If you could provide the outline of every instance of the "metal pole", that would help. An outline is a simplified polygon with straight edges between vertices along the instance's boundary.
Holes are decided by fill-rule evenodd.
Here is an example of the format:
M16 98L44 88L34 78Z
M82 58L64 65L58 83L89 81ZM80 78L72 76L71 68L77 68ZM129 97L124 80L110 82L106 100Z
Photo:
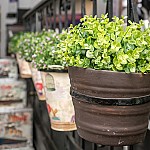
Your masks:
M81 0L81 14L83 18L86 13L85 8L85 0Z
M132 11L131 0L127 0L127 16L128 16L127 20L127 25L131 25L128 23L129 20L133 20Z
M93 0L93 18L97 13L97 0Z
M133 0L131 0L132 11L133 17L133 21L137 23L139 22L139 19L137 11L137 5L135 1Z
M52 14L52 10L53 12L52 7L52 3L50 3L49 7L48 11L49 9L49 15L50 25L50 29L52 29L52 18L51 20Z
M75 25L75 0L70 1L72 2L72 24Z
M39 16L39 12L36 12L36 31L41 31L41 22Z
M68 11L67 4L68 6L67 2L69 1L65 0L64 9L65 7L65 30L68 26Z
M56 27L56 0L53 0L53 14L54 20L53 18L54 24L54 30Z
M44 10L45 18L45 22L46 28L48 31L49 25L49 23L47 15L48 15L48 9L47 6Z
M35 18L34 20L34 18L36 14L32 14L34 15L30 16L30 26L31 32L35 32L36 28Z
M127 11L128 21L130 20L138 23L139 21L138 13L137 12L137 8L136 4L134 0L127 0ZM129 25L129 24L127 21L127 25Z
M61 14L62 16L61 12L61 8L62 0L59 0L59 32L63 31L62 30L62 25L63 27L62 22L62 18Z
M113 13L113 0L108 0L108 14L110 21L112 21Z
M41 13L40 17L41 15L41 21L40 19L41 23L41 27L43 30L44 26L43 18L44 18L43 10L42 9L40 13Z

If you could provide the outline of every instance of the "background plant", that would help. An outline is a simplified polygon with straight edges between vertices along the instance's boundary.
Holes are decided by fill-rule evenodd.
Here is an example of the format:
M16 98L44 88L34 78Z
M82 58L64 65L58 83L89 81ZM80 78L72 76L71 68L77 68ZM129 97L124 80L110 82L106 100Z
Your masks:
M18 50L19 48L19 53L23 59L24 58L26 61L30 61L31 63L32 59L32 55L34 54L35 48L34 50L35 45L39 44L38 43L38 40L37 40L40 36L40 35L37 31L36 33L32 32L26 32L28 33L23 33L25 34L21 35L17 45Z
M19 50L17 47L19 40L21 36L21 35L25 34L22 32L20 32L11 37L9 42L8 45L8 51L11 53L17 53Z
M80 20L82 22L74 27L71 26L66 38L59 46L63 52L63 57L67 62L69 66L76 66L86 68L91 68L99 70L125 71L126 73L132 72L141 72L143 73L150 72L150 30L149 28L143 31L142 32L141 28L143 24L141 20L139 24L129 21L130 25L124 28L124 18L119 19L118 17L113 17L113 21L111 23L106 15L102 15L101 18L94 17L90 16L86 16Z
M65 31L61 32L63 33L58 34L53 30L46 30L44 29L40 32L32 32L20 33L14 36L11 40L10 45L10 49L12 49L14 53L15 52L19 53L21 57L28 61L32 62L33 66L39 69L47 69L47 70L53 67L59 67L61 70L66 64L62 58L62 54L61 49L57 46L60 42L61 41L65 39L66 37L67 32Z
M37 44L33 47L35 50L34 54L32 56L32 62L33 66L39 69L43 69L47 70L51 69L55 67L57 67L61 69L63 68L64 63L62 59L61 51L60 51L58 46L57 46L60 42L62 40L65 38L64 33L58 34L52 30L47 30L49 31L44 30L41 34L40 32L40 37L41 38L37 39Z

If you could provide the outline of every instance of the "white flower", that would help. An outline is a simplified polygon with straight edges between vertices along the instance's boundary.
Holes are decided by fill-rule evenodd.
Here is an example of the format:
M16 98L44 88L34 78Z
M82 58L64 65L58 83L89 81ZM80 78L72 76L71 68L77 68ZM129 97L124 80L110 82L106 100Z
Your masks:
M34 58L38 55L35 54L31 56L33 57L31 58Z
M40 63L43 63L43 60L40 60Z

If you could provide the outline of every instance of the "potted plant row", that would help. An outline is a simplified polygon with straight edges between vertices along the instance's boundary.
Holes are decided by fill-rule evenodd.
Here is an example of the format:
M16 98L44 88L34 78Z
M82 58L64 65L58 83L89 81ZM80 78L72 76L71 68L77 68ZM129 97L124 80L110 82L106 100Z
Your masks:
M31 32L27 32L23 33L19 33L13 36L10 41L9 46L9 50L10 48L11 52L16 53L16 57L19 65L21 76L21 77L25 78L30 77L32 77L36 91L37 91L38 98L41 100L45 100L46 99L41 77L40 72L35 68L31 67L30 63L32 59L32 55L34 52L33 45L34 47L36 43L37 45L37 40L39 36L40 36L38 32L35 33Z
M80 136L89 141L100 144L113 146L132 145L143 141L147 130L150 108L150 28L141 31L144 22L136 23L129 21L130 25L124 28L124 18L113 17L111 22L107 17L107 15L102 15L101 18L86 16L80 20L81 22L74 27L71 25L66 37L59 45L63 55L62 59L67 62L69 69L69 74L71 85L71 93L75 110L75 118L77 126L77 130Z
M48 109L50 116L52 129L60 131L67 131L76 130L76 127L74 119L74 108L72 102L72 100L70 94L70 84L69 77L67 71L65 67L65 62L62 61L58 46L57 45L58 43L65 38L66 31L60 34L58 34L52 30L42 30L42 32L30 33L28 33L23 36L19 40L18 48L21 56L23 58L27 61L30 62L30 66L32 71L32 77L39 96L39 99L41 99L41 85L39 85L43 80L43 84L42 86L45 90L46 96L45 94L45 98L47 101L48 105ZM39 77L39 72L41 73Z
M11 38L9 42L8 49L11 54L15 54L16 56L16 58L18 63L20 74L21 77L24 78L30 78L31 76L31 71L28 63L22 58L21 59L21 54L20 56L19 51L21 51L21 47L17 47L20 45L22 45L21 42L23 40L20 40L28 34L26 33L21 32L17 34L16 34L12 37Z
M62 61L62 56L60 52L61 52L57 45L65 38L66 33L65 31L60 34L58 34L52 30L47 30L49 31L43 31L44 33L37 43L39 43L34 47L35 51L33 55L32 56L32 65L36 67L41 73L44 86L46 94L47 104L48 102L48 108L51 120L51 128L58 131L69 131L76 130L76 127L74 117L74 109L70 93L70 82L68 72L66 66L65 68L66 63Z

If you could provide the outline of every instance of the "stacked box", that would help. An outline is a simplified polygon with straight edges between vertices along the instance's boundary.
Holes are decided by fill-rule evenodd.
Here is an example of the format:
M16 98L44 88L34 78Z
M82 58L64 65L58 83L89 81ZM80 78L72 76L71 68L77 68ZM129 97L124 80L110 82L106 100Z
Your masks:
M0 78L0 107L8 106L11 107L20 107L18 108L24 107L26 106L27 100L26 82L23 80L17 80L9 78Z
M30 108L24 108L26 107L27 99L27 88L26 81L24 80L18 80L18 71L17 64L15 59L0 59L0 150L33 150L33 140L32 135L33 137L32 130L33 123L32 118L32 109Z
M8 59L0 59L0 78L13 78L17 79L18 78L18 74L17 63L15 59L10 59L6 58Z
M32 131L32 109L28 108L13 109L11 108L0 108L0 149L7 149L28 148L32 148L33 144ZM25 149L28 150L30 149Z

